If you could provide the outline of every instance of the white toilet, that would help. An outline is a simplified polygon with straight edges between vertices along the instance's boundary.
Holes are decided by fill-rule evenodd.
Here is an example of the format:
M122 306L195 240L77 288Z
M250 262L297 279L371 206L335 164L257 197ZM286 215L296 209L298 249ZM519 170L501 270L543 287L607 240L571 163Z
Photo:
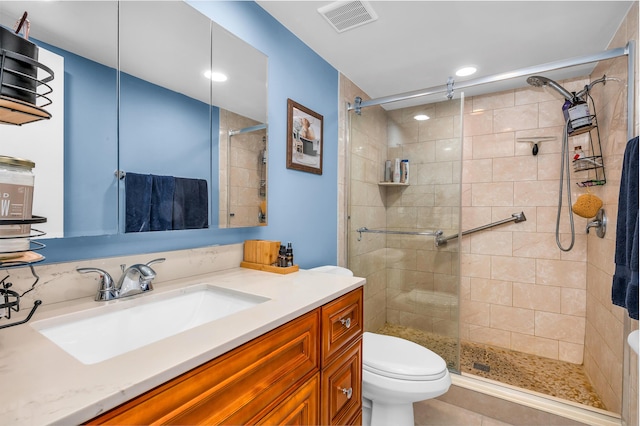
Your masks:
M363 381L362 385L363 405L363 426L414 426L413 403L439 396L447 392L451 384L451 378L445 361L440 356L426 348L410 341L396 337L367 332L363 333ZM324 266L311 269L322 272L354 276L350 270L335 266Z
M437 397L447 392L451 384L451 378L445 362L441 357L428 349L413 342L396 337L366 332L363 335L363 425L380 426L385 425L410 426L414 425L413 403Z

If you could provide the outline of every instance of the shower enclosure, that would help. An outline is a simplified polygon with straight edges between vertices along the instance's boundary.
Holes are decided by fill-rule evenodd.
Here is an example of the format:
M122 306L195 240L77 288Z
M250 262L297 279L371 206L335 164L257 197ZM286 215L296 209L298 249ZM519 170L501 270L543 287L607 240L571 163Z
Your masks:
M267 149L266 142L267 130L266 125L226 110L220 109L220 156L219 227L224 228L258 226L266 225L267 221L266 211L267 193Z
M623 378L623 336L628 332L629 322L602 325L601 309L610 310L610 300L606 300L607 260L599 259L599 238L585 233L587 219L575 217L575 247L565 254L555 246L555 230L562 135L565 124L561 108L564 100L557 91L527 86L526 77L542 73L560 82L569 92L579 92L597 78L602 67L611 78L601 90L593 88L603 142L604 163L619 161L620 147L630 138L633 121L633 77L627 79L627 57L634 51L633 44L596 55L512 72L514 79L506 80L497 76L463 82L453 91L451 85L374 100L355 99L349 106L347 156L347 263L357 276L365 276L365 330L400 336L423 345L442 356L453 372L480 377L621 414ZM385 182L385 161L409 159L408 182ZM569 393L578 394L577 400L550 386L558 375L588 382L577 389L571 383ZM618 188L610 182L607 186L588 188L605 199L617 199ZM599 366L608 362L619 363L619 376L605 378ZM573 70L598 61L581 75L562 78L558 70ZM571 236L568 223L562 221L559 232L563 241ZM591 172L572 170L572 182L578 182ZM620 328L617 341L607 335L607 329ZM572 147L583 143L584 134L571 139ZM539 370L542 362L550 364L550 376ZM587 190L573 187L574 198ZM633 58L629 58L629 75L633 76ZM609 346L613 355L600 356ZM570 213L564 205L563 217Z

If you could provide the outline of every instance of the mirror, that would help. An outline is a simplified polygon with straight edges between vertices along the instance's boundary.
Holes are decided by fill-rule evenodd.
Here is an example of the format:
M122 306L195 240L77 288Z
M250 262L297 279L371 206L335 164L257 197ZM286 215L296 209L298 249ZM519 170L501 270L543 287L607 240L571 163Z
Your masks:
M62 121L64 174L63 190L47 192L63 202L64 229L47 235L69 237L113 234L125 231L126 178L119 180L116 171L199 179L207 183L207 227L260 226L260 213L267 200L266 186L261 190L261 180L266 181L266 93L267 58L182 1L76 1L70 2L16 1L0 3L0 25L10 28L26 9L31 25L30 38L40 46L62 57L64 67L54 80L65 84L55 92L63 98L54 98L54 104L64 104L63 112L54 114L52 119L19 127L0 125L0 139L24 132L29 128ZM36 161L33 214L50 217L49 202L37 210L35 204L45 193L41 188L52 177L39 166L50 163L46 158ZM259 142L242 142L240 137L228 133L254 127L263 127ZM224 84L203 77L204 70L212 69L226 72L229 78ZM0 153L36 160L29 151L18 154ZM29 136L19 143L27 149L34 137ZM253 220L233 220L241 217Z

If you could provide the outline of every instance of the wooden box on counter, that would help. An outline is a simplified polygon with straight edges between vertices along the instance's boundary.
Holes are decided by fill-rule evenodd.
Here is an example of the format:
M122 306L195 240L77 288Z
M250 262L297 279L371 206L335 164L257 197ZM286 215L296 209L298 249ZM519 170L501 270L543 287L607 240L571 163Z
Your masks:
M244 245L244 262L265 265L271 265L277 262L280 245L280 241L258 240L245 240Z

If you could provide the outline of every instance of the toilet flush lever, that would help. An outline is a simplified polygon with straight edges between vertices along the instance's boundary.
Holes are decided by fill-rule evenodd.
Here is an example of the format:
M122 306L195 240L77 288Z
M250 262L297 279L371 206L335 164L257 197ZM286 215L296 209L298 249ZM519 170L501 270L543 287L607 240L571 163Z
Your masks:
M346 395L347 399L351 399L353 391L353 389L351 388L342 388L341 390L344 395Z
M340 320L341 324L343 324L346 328L350 328L351 324L351 318L345 318L347 319L342 319Z

